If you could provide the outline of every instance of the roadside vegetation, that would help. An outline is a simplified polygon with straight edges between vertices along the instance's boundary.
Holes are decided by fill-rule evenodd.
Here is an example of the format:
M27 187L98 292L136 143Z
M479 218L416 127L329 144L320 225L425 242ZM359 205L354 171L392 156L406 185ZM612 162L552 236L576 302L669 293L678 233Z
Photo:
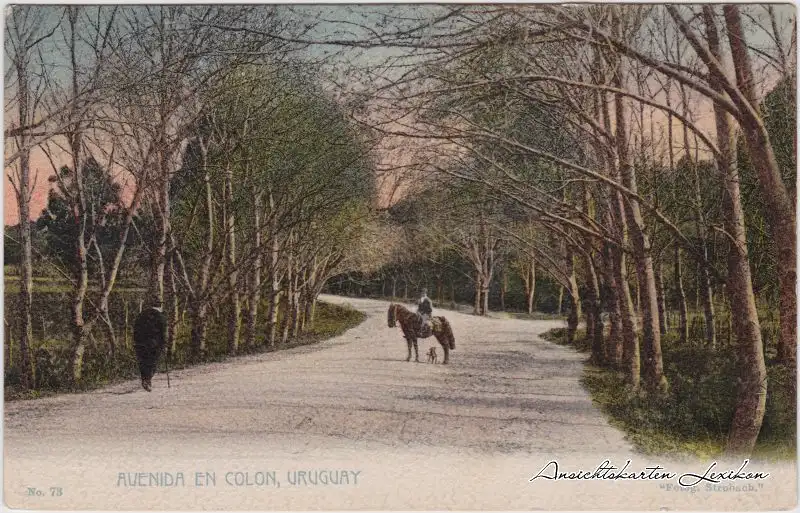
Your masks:
M36 369L34 389L24 390L20 385L19 369L12 366L4 374L4 400L31 399L61 393L85 391L100 388L118 382L137 378L139 374L132 346L132 324L139 307L143 303L144 289L119 290L112 297L111 317L120 329L117 335L121 348L113 355L109 355L103 346L90 345L84 354L81 372L83 379L76 385L71 378L69 333L59 331L59 327L67 324L69 309L58 306L64 305L70 291L62 286L60 290L44 290L35 294L34 308L37 314L33 332L38 344L34 359ZM317 301L315 309L314 321L304 332L274 346L259 345L239 352L239 356L278 351L316 343L340 335L364 321L365 314L351 307ZM181 369L210 362L224 361L230 358L225 337L226 322L223 314L212 313L209 325L209 342L206 357L201 361L192 361L188 348L191 327L185 322L180 322L176 334L175 350L168 355L170 370ZM6 350L16 347L11 336L14 326L12 320L12 330L6 330ZM6 311L13 310L14 302L12 297L5 305ZM263 327L256 336L265 337L267 332ZM163 372L166 368L163 358L158 371ZM7 352L7 360L16 356ZM283 310L278 315L279 322L283 317Z
M664 338L664 355L665 371L672 384L668 395L654 398L633 390L625 383L624 374L617 370L586 364L582 383L590 393L593 401L608 416L611 423L624 431L629 441L642 453L680 458L690 456L706 459L717 458L723 453L735 404L735 388L730 386L735 377L735 367L730 357L731 346L726 344L710 351L700 335L683 344L673 333ZM796 403L791 399L795 377L791 369L775 361L774 356L767 361L767 370L769 386L763 426L752 456L761 459L792 460L796 457ZM567 343L566 328L557 328L544 333L542 338L561 345L569 345L584 353L591 352L591 343L583 329L577 331L573 345Z

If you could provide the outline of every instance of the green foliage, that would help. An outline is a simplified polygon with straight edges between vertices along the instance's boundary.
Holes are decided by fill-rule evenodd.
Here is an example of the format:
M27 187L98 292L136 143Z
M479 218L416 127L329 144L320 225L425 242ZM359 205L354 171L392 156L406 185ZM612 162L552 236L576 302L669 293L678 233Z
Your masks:
M255 194L261 193L261 220L272 219L275 224L261 228L263 236L283 238L291 229L299 239L297 245L306 244L319 248L347 248L360 238L375 192L375 186L371 156L364 136L347 118L341 107L320 88L315 74L264 65L241 67L208 95L206 114L194 128L194 135L184 153L183 165L173 181L173 224L184 242L183 257L192 265L205 254L207 241L205 174L209 174L213 205L224 205L225 211L235 214L237 228L248 235L253 224ZM233 195L231 202L224 195L225 173L232 173ZM216 233L224 233L222 207L215 213ZM240 239L243 255L248 253L247 245L252 237ZM201 142L208 147L207 162L202 159Z
M37 293L34 297L36 311L43 312L42 322L34 325L34 353L39 352L39 358L33 357L37 376L37 388L25 394L19 390L19 370L16 360L10 365L6 361L5 380L5 400L37 398L42 395L76 390L65 382L69 357L70 334L57 330L57 326L67 326L65 317L69 315L68 308L45 308L44 303L68 306L66 294ZM88 345L85 352L82 373L85 378L77 390L89 390L138 377L138 369L132 347L124 344L126 334L120 331L117 335L120 346L114 356L110 356L106 346L101 343ZM270 348L260 345L254 348L244 349L240 354L252 354L285 349L312 344L340 335L361 323L366 318L365 314L347 305L343 306L318 302L314 323L306 331L285 344ZM209 325L209 350L204 362L227 360L226 318L216 316ZM116 293L112 296L111 313L112 319L119 322L118 326L124 326L124 301L129 303L129 322L131 326L143 291L136 291L123 295ZM181 324L177 336L178 346L170 361L170 369L184 368L190 365L187 358L188 351L189 327ZM13 310L14 306L7 296L5 308ZM127 338L129 345L132 327L128 326ZM257 340L264 341L263 328ZM8 355L8 338L6 338L6 350ZM163 360L159 368L163 371ZM11 347L12 353L18 349Z
M750 158L745 138L741 135L738 142L738 163L740 174L742 198L747 228L748 249L753 277L753 285L756 292L766 298L777 297L777 260L775 244L767 224L764 208L764 201L758 183L758 178ZM787 77L766 95L761 107L765 118L765 123L784 183L793 204L796 197L797 164L796 157L796 85L793 77Z
M559 345L568 345L567 338L567 328L556 328L546 332L541 335L541 338ZM591 351L591 341L586 338L586 333L584 329L577 329L575 337L575 344L570 346L583 353Z
M677 456L693 455L703 458L713 458L722 452L733 415L736 392L736 373L732 347L709 348L705 343L692 340L681 346L673 333L662 337L662 345L665 373L670 383L670 391L666 397L647 396L633 391L625 384L623 374L611 370L587 365L582 382L590 392L593 400L610 418L611 422L625 431L630 441L641 451L647 454ZM768 369L768 382L766 412L755 453L765 457L794 458L796 443L796 406L791 399L794 373L784 366L770 365ZM542 338L563 344L566 329L555 329L544 334ZM583 331L578 331L576 346L580 351L590 351L590 344Z
M68 269L76 270L78 265L76 247L79 225L75 217L78 194L75 172L64 165L57 173L49 177L49 181L56 185L49 190L47 206L36 221L36 229L43 234L48 256ZM85 242L88 246L94 234L103 253L107 253L118 242L121 211L119 211L121 186L113 181L111 175L94 158L90 158L83 164L82 173L83 188L86 202L87 220L85 228ZM97 275L99 267L91 247L87 247L89 275Z

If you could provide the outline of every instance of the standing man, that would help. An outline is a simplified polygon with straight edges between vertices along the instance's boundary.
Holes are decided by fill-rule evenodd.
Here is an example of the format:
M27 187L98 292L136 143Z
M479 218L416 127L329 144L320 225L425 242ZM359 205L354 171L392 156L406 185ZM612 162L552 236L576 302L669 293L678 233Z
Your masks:
M152 387L151 380L156 371L158 361L165 347L167 323L161 304L157 304L142 311L135 321L133 334L135 351L141 378L141 383L144 389L150 392Z
M418 312L422 317L422 330L431 329L430 321L432 314L432 304L431 300L427 297L427 289L423 288L421 297L418 303Z

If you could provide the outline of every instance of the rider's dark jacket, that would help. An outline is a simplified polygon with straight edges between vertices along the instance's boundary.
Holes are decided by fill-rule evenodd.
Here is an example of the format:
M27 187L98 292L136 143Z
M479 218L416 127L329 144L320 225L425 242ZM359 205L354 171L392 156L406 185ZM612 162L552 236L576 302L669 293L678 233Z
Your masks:
M423 296L420 300L418 304L418 312L421 314L430 316L432 313L432 305L431 301L427 296Z

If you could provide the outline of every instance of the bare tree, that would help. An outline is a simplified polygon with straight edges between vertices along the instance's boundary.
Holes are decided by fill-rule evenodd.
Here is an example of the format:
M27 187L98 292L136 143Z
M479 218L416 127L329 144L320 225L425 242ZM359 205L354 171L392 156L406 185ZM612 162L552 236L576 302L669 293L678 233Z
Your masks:
M40 106L45 94L48 79L41 46L53 36L60 23L60 19L51 19L43 7L18 5L11 8L6 20L5 35L5 46L14 79L6 82L7 114L13 109L12 126L14 147L16 151L16 158L6 158L6 165L13 163L14 167L9 177L17 201L20 233L19 238L21 247L19 312L21 385L25 390L34 384L30 356L32 336L33 265L30 220L30 203L36 177L31 177L30 162L31 149L35 145L37 137L36 130L42 123L40 116ZM50 138L53 134L45 129L38 137Z

